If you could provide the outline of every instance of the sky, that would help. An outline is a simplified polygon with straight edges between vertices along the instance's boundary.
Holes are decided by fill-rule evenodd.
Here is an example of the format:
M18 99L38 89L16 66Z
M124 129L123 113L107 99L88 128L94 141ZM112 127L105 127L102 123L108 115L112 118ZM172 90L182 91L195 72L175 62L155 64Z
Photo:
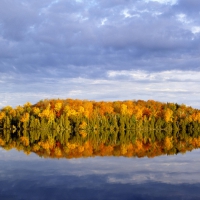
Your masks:
M156 101L182 103L196 108L200 108L200 22L200 0L194 0L66 0L44 0L40 1L30 0L0 0L0 108L9 105L13 106L22 105L28 101L33 104L42 99L67 99L65 98L96 100L96 101L135 100L141 99L145 100L152 99Z

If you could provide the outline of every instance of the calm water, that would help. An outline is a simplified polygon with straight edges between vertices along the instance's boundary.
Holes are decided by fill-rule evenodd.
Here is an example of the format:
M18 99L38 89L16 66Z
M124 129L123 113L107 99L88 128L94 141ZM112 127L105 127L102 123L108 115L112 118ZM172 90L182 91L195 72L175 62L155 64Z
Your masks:
M7 151L1 148L0 151L0 199L35 200L50 199L107 199L164 199L200 199L200 150L194 150L185 154L180 154L172 156L162 156L151 158L100 157L69 159L59 159L41 158L32 153L28 156L21 152L14 150Z

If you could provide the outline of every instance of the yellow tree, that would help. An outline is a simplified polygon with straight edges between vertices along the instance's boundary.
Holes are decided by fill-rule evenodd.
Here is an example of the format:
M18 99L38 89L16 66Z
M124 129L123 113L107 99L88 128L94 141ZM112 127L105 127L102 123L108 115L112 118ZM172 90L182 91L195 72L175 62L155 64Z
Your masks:
M28 122L29 120L29 113L25 112L27 113L24 113L20 120L22 122Z
M123 115L126 115L127 113L127 105L123 104L122 104L120 109L120 113Z
M1 111L3 112L0 112L0 120L4 119L5 115L6 116L5 112Z
M33 109L32 109L34 114L37 115L40 113L40 109L37 107L33 107Z
M171 109L167 108L164 114L164 118L166 122L172 122L173 115L173 111Z
M55 108L54 108L56 112L59 112L60 111L62 107L62 103L61 102L57 102L55 105Z
M48 123L50 123L54 121L55 117L54 111L50 109L50 104L48 104L48 105L45 110L44 109L41 113L40 112L38 116L42 118L44 118L48 120Z
M140 106L135 106L134 109L133 113L135 116L137 120L142 118L143 114L143 110L144 108Z

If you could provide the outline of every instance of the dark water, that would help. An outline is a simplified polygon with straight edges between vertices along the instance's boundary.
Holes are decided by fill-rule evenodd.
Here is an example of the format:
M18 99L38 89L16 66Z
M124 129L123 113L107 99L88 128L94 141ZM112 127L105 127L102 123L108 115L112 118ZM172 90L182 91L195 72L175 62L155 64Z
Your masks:
M104 199L108 200L113 199L172 199L200 199L200 150L194 150L185 154L181 154L170 156L162 156L151 158L100 157L69 159L59 159L41 158L32 153L28 156L13 149L9 151L0 148L0 199L20 200L67 199L73 200L74 199Z

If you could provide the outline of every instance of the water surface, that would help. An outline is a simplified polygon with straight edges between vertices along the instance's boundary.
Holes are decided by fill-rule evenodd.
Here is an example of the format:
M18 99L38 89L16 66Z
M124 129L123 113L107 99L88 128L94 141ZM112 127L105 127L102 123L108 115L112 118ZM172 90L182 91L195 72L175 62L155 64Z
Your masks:
M113 157L98 157L65 159L61 158L59 159L41 158L37 155L33 153L27 156L24 152L19 152L13 149L8 151L1 148L0 151L0 199L15 199L19 200L28 199L32 200L47 199L124 199L200 199L200 181L199 177L200 173L200 150L194 150L185 154L181 154L170 156L165 155L152 158L145 157L141 158Z

